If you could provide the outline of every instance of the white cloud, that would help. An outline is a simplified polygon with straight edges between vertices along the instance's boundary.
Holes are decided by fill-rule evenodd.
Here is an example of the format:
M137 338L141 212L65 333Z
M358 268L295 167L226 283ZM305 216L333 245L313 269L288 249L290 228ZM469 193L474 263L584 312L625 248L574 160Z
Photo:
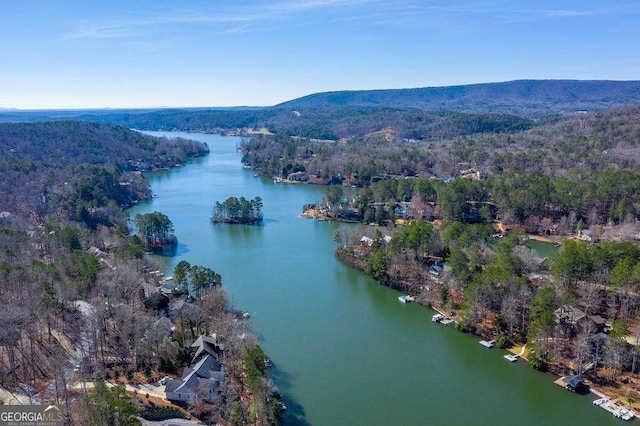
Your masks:
M180 15L169 15L138 18L113 18L102 20L91 20L79 21L72 24L70 38L123 38L130 37L142 34L143 30L159 26L178 25L234 24L250 23L260 19L262 17L255 15L198 15L194 13Z
M155 27L174 25L214 25L218 27L219 33L236 33L250 30L249 25L253 23L263 22L312 10L352 7L370 3L378 3L382 0L308 0L288 1L281 2L260 7L256 7L251 10L232 10L225 13L208 10L196 10L176 12L172 14L141 17L114 17L102 19L77 21L70 23L70 31L69 38L92 38L96 39L123 38L139 36ZM232 24L237 24L232 27L224 27Z

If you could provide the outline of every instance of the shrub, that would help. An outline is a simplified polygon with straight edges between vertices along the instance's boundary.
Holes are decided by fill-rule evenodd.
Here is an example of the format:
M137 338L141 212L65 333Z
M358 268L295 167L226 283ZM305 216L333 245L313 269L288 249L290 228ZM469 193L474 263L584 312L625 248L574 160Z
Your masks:
M502 349L505 349L510 347L514 344L513 340L510 336L503 334L498 337L497 342L498 347Z

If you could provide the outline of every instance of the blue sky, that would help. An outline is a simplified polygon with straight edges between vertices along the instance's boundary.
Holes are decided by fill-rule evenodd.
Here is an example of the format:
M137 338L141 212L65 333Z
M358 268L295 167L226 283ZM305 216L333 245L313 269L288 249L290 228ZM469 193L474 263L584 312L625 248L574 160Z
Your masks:
M640 80L640 1L504 1L334 0L111 0L107 1L1 0L0 5L0 108L66 108L269 105L320 91L438 86L525 79L589 79Z

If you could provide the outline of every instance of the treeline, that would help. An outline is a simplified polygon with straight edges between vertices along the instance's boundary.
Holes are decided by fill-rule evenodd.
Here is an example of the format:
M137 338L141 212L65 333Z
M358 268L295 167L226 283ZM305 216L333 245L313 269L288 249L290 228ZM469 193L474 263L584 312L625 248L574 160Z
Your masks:
M552 124L540 124L526 131L476 133L468 136L441 136L435 139L403 141L399 135L390 130L377 133L365 138L357 135L344 143L332 143L299 138L292 140L284 135L268 136L256 136L243 144L244 163L269 176L283 176L294 167L305 170L308 176L326 184L337 174L346 184L369 185L372 180L393 176L456 176L464 169L475 168L487 174L500 174L506 172L538 172L551 176L560 176L577 171L587 174L609 168L634 168L640 164L637 143L640 132L640 106L614 110L600 114L580 114Z
M177 239L173 233L174 229L173 224L169 218L164 214L158 211L146 214L137 214L134 218L134 223L137 230L137 234L145 248L150 249L160 249L177 244Z
M173 276L173 283L174 287L178 292L186 294L191 290L198 296L208 289L220 285L221 285L222 276L209 268L198 265L192 265L187 261L182 260L178 263L174 269Z
M497 219L509 224L521 225L527 232L550 235L569 235L590 227L595 228L609 223L613 224L634 223L640 198L640 172L627 170L607 169L599 173L593 173L588 176L580 174L554 178L538 173L507 173L493 176L481 181L460 178L447 182L427 178L383 180L361 189L355 197L346 199L341 186L335 185L327 187L325 194L326 204L335 217L368 223L373 222L384 225L397 219L441 219L446 222L481 223L491 224Z
M263 206L261 197L258 196L253 199L249 200L242 197L230 197L221 203L217 201L214 206L211 220L215 223L255 223L263 221L262 208Z
M136 132L120 126L108 126L85 122L60 121L60 122L26 123L0 123L0 149L7 154L2 156L10 165L12 161L24 168L34 163L44 163L52 166L78 164L87 164L107 166L115 166L124 171L145 169L169 167L182 163L188 158L206 154L209 150L203 143L184 139L159 138Z
M334 236L339 245L337 256L367 273L382 283L417 296L419 301L454 314L458 319L457 328L496 340L501 347L508 347L516 343L526 343L530 351L529 360L535 368L587 374L594 383L604 384L619 380L621 374L638 374L640 349L633 341L637 336L640 324L638 291L640 287L640 249L631 243L609 243L591 244L579 241L565 241L561 249L544 261L525 245L523 235L515 232L497 239L490 225L467 225L457 222L440 229L420 220L405 227L351 232L341 228Z
M382 106L398 108L413 108L428 111L466 111L516 114L531 117L538 117L548 114L572 114L579 110L598 111L622 105L627 105L640 102L640 81L591 81L569 80L519 80L514 81L453 86L378 90L340 91L317 93L283 103L276 106L292 108L342 106Z
M147 183L137 172L173 166L182 163L191 157L205 154L209 149L200 142L151 137L124 128L85 123L58 122L54 123L32 123L0 124L0 178L4 184L0 187L0 210L13 213L32 224L40 223L49 215L64 211L70 219L77 220L94 229L100 224L111 225L106 217L114 215L121 207L150 196Z
M164 110L140 113L95 114L80 114L72 119L141 129L222 132L229 130L266 128L274 133L318 139L337 139L364 135L380 131L391 131L400 138L426 139L448 137L485 132L497 133L522 131L532 127L534 122L529 119L507 114L447 112L428 112L405 108L344 106L324 107L238 109L222 110Z

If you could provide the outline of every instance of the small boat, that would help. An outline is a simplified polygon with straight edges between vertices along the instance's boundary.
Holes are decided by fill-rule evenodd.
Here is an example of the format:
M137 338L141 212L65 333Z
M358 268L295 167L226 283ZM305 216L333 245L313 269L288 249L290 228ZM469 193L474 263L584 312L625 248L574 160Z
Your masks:
M594 401L593 400L593 405L599 406L609 401L609 399L605 397L604 398L600 398Z
M415 299L413 296L407 295L402 295L398 297L399 301L400 301L403 303L409 303L415 301Z
M634 417L634 413L629 410L622 410L624 411L621 416L620 418L623 420L628 421L633 419Z
M630 420L634 418L634 414L629 410L624 408L613 413L614 417L619 418L626 421Z
M492 348L495 344L496 343L495 340L485 341L487 340L482 340L478 342L483 346L488 348Z
M432 322L436 322L436 323L440 322L446 318L441 314L440 315L439 313L432 316Z
M506 354L508 355L504 355L504 358L509 361L512 362L518 361L517 360L517 356L510 354Z

